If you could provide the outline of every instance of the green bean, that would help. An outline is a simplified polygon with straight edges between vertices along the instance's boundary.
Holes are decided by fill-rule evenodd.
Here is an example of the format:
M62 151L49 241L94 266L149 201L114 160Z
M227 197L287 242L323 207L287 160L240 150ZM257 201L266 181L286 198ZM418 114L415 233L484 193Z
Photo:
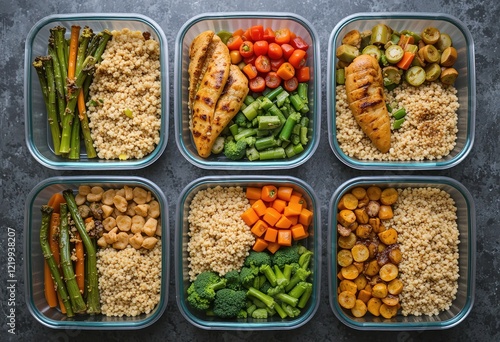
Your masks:
M263 151L260 152L259 155L260 160L281 159L284 159L286 156L285 149L281 147L276 147L276 148Z
M399 129L405 120L404 116L403 118L399 119L394 121L393 126L392 128L395 129Z
M394 118L398 120L404 117L405 117L406 113L406 111L404 107L402 107L392 114Z

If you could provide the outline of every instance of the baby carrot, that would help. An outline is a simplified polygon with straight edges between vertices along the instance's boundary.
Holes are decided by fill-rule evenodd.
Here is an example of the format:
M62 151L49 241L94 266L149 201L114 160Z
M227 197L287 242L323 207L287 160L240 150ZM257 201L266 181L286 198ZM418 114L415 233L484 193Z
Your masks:
M274 185L266 185L262 187L261 195L261 199L266 202L271 202L275 200L277 198L277 194L278 190Z
M293 192L293 187L281 186L278 189L278 198L283 200L286 201L290 201L291 196Z
M82 293L83 295L85 285L84 284L84 275L85 271L84 260L84 250L83 243L79 234L77 230L75 233L75 240L76 238L75 247L75 255L77 259L76 258L75 269L75 275L80 293Z
M251 199L258 200L261 198L261 188L257 187L247 187L246 190L246 195L247 199Z

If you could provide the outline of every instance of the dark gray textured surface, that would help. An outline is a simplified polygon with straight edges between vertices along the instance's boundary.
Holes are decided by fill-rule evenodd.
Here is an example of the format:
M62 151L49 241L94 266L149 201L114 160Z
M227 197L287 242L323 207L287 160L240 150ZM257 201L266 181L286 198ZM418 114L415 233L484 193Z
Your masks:
M0 96L1 170L0 196L2 203L0 217L0 290L1 296L0 323L0 340L81 341L94 339L143 341L148 340L191 341L288 340L299 341L318 340L359 341L363 340L380 341L500 341L500 315L498 311L500 279L499 196L500 188L498 104L500 69L498 23L500 8L496 0L474 1L428 0L416 2L388 1L360 1L294 0L252 1L234 0L229 2L211 1L130 1L59 1L0 0L1 23L0 30ZM170 272L169 302L166 311L159 321L144 330L123 332L69 331L52 330L41 325L32 317L26 308L23 287L23 237L24 199L30 190L41 180L56 175L80 175L82 172L61 172L47 169L39 165L28 152L24 138L23 93L23 77L24 41L31 26L41 18L56 13L101 12L133 12L143 14L158 22L166 34L169 46L170 72L174 71L173 62L175 36L182 24L194 15L206 12L255 10L295 12L310 21L319 34L321 47L323 103L321 142L313 157L303 165L285 173L303 179L314 188L322 204L323 243L326 239L328 202L336 187L348 179L362 175L396 173L358 171L346 167L335 157L328 144L326 121L326 60L328 39L332 29L341 18L356 12L398 11L443 12L458 17L468 28L474 37L476 57L477 96L476 137L471 153L461 164L449 170L430 172L403 172L407 174L421 174L450 176L462 182L471 192L475 200L477 212L477 263L475 304L469 316L459 325L445 331L411 332L359 332L346 327L336 319L329 305L325 246L323 252L321 304L314 318L304 326L293 331L261 332L209 332L193 327L181 316L175 301L173 266ZM173 133L173 98L171 98L169 143L162 157L150 167L137 171L115 173L139 175L153 180L165 191L170 207L172 239L174 223L173 219L178 193L192 180L208 174L229 174L221 171L204 171L193 166L182 157L176 146ZM16 228L16 277L18 281L15 295L16 313L16 336L9 335L5 319L7 312L7 226ZM173 80L170 76L170 95L173 96ZM273 170L270 174L281 174Z

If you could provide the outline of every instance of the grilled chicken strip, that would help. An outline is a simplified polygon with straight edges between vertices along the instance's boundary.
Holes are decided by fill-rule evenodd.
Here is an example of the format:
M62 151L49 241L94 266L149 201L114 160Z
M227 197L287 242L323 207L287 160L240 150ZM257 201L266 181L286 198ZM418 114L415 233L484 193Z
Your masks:
M358 124L377 149L384 153L389 152L391 141L390 120L385 101L385 97L383 89L383 79L381 70L377 60L373 57L369 55L360 55L345 69L346 75L345 85L348 103L351 110Z
M190 46L189 57L190 61L188 69L189 79L189 91L188 108L192 110L192 105L202 77L203 76L202 72L206 71L206 66L207 57L213 53L213 49L216 45L212 43L215 33L212 31L204 31L194 39Z
M201 72L203 76L197 92L194 98L192 109L192 133L198 152L201 157L207 157L210 153L210 149L206 150L207 143L212 137L212 125L216 105L227 81L231 64L228 47L215 35L212 40L213 48L213 54L207 56L208 66L205 73Z

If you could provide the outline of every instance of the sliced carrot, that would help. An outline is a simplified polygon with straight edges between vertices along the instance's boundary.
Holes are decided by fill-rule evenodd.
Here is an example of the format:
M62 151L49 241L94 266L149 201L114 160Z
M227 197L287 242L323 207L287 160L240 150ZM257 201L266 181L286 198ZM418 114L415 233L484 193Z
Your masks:
M260 219L259 218L259 217L255 211L252 207L251 207L241 214L241 217L245 223L249 226L251 226Z
M53 308L57 306L58 305L58 301L57 296L54 285L54 282L51 274L50 269L46 261L44 261L44 290L45 298L49 307Z
M246 190L246 195L247 199L251 199L258 200L261 198L261 188L257 187L247 187Z
M283 246L291 246L292 244L292 234L291 230L287 229L283 229L278 231L278 241L277 239L278 244L282 245Z
M411 52L407 51L405 51L403 57L403 58L395 65L401 69L406 70L409 68L415 56L415 54Z
M290 230L291 230L292 236L294 240L300 240L308 237L308 232L307 232L302 224L299 223L293 226L292 226Z
M261 252L265 250L268 247L269 243L263 239L261 238L256 238L255 242L252 248L253 250L257 252Z
M284 186L280 186L278 189L278 198L283 200L286 201L290 201L293 192L293 188L292 187Z
M285 207L283 215L287 216L300 215L302 208L302 204L297 202L289 202L287 206Z
M282 214L281 214L275 209L271 207L267 207L269 208L266 208L266 212L263 217L263 220L271 226L274 226L278 221Z
M261 199L257 199L252 205L252 207L258 215L260 217L262 217L265 213L265 211L267 207L266 203L264 203ZM260 193L259 194L260 196Z
M259 220L252 226L251 231L252 233L258 237L262 237L262 236L266 231L268 228L268 226L264 221L260 220Z
M76 240L75 245L75 252L76 260L74 268L75 268L75 275L80 293L84 294L84 287L85 289L84 280L85 269L84 256L84 249L83 242L77 230L74 235Z
M292 225L292 223L290 219L284 215L282 215L275 225L276 228L285 229L287 229L291 227Z
M279 199L274 200L272 206L275 209L280 213L283 213L284 210L287 205L287 202L284 200L277 198Z
M313 212L303 207L299 216L299 222L306 227L307 227L312 223L313 213Z
M266 185L262 187L261 194L261 199L266 202L270 202L275 200L277 198L277 194L278 190L275 185Z
M65 200L62 194L58 192L59 193L54 193L49 200L48 205L49 206L53 208L53 213L59 213L60 211L60 205L61 203L65 203Z
M278 250L280 249L281 245L276 242L269 242L267 248L268 251L273 254Z
M278 230L274 228L268 227L264 236L264 240L268 241L269 242L276 242L278 231Z

